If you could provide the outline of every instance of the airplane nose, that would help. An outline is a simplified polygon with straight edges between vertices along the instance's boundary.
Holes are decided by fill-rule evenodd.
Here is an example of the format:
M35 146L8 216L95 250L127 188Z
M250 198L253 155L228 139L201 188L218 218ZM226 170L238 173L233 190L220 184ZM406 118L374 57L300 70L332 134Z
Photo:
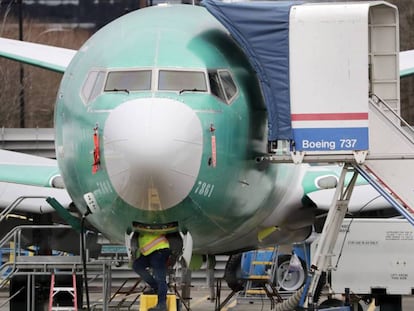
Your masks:
M200 167L202 152L202 128L199 118L191 108L180 102L171 99L161 98L134 99L122 104L113 110L108 116L104 129L104 147L103 151L106 169L114 189L123 200L134 207L145 210L165 210L179 203L188 195L196 181Z

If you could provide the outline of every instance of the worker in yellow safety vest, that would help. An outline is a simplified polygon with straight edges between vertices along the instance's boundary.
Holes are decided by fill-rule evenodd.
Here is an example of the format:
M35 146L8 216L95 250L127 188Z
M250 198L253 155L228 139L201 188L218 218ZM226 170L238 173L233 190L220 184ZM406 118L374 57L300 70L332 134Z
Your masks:
M168 290L166 281L167 271L167 262L170 255L169 243L165 235L156 233L149 233L145 232L139 234L138 241L138 245L139 245L137 257L133 263L133 269L151 288L145 291L144 294L157 294L158 298L157 304L154 308L150 308L149 311L167 311L166 300L167 290ZM149 270L152 269L152 275Z

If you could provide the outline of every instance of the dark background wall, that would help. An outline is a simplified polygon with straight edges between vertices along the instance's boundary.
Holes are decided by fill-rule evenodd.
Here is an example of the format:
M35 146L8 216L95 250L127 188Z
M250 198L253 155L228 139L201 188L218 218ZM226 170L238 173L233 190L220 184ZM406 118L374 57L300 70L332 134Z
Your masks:
M129 11L137 9L145 5L145 1L129 0L82 0L78 1L64 0L34 0L28 1L22 0L24 16L25 18L34 19L44 22L75 23L94 23L99 28L114 19L124 14ZM5 8L9 7L12 15L17 17L19 8L18 5L19 0L10 0L6 1L1 1L1 7Z

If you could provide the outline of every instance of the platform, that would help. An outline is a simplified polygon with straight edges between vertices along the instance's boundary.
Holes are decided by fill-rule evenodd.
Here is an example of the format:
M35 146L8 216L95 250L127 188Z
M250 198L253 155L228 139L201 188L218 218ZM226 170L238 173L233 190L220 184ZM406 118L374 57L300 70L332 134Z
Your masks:
M148 311L148 309L155 307L157 303L157 295L141 295L140 300L139 311ZM167 297L167 310L170 311L177 311L177 298L176 296L172 294L168 294Z

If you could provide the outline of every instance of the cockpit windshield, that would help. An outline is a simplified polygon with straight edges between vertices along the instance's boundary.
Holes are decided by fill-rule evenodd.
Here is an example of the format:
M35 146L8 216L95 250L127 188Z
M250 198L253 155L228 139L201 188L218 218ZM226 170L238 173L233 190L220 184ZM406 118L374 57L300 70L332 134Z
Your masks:
M181 93L186 91L201 92L207 92L207 85L205 76L205 72L195 71L169 70L160 70L159 73L158 86L158 90L165 91L177 91Z
M124 91L128 92L133 91L143 91L151 89L151 70L140 70L138 71L115 71L109 72L107 78L104 90L105 92L118 91Z
M81 95L85 105L91 102L104 92L116 92L127 93L141 91L171 91L180 94L188 92L201 92L205 93L209 92L226 104L231 104L238 92L238 90L230 72L225 69L213 69L206 72L199 70L163 69L147 69L117 70L107 71L100 69L93 69L89 73L81 89Z

